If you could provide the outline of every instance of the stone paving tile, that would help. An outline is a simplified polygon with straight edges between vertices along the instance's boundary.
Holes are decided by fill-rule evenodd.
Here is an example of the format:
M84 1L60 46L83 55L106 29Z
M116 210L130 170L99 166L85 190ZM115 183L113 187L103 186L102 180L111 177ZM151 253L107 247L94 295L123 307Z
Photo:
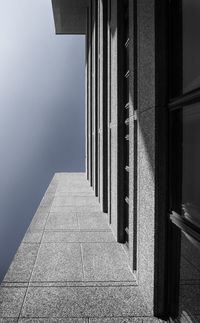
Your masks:
M99 208L99 205L97 197L93 196L87 196L83 197L79 196L80 197L76 197L75 204L77 206L90 206L88 207L98 206Z
M43 207L45 208L40 208L36 213L33 218L30 225L29 226L28 230L30 231L43 230L45 226L47 218L48 218L50 208L48 207L49 208Z
M20 288L0 287L0 318L14 318L18 317L21 309L25 294L26 290L26 288Z
M89 323L143 323L143 322L142 318L126 318L120 317L116 318L117 317L113 318L95 318L89 319Z
M98 206L98 201L96 197L94 196L83 196L71 195L67 194L64 196L56 196L52 204L52 207L57 206L74 206L72 205L79 206Z
M83 280L83 271L81 257L81 251L80 244L76 243L70 244L63 243L65 244L59 243L60 244L53 243L49 244L43 243L41 245L33 272L31 280L34 281L79 281Z
M4 282L28 282L30 278L31 274L39 248L39 244L35 243L22 243L19 248L14 258L4 279Z
M34 218L36 217L40 218L38 217L43 217L45 215L49 213L51 206L49 205L50 206L39 207L36 212L34 216Z
M91 189L88 185L74 185L70 184L72 185L64 185L66 186L62 185L59 185L57 188L56 192L57 194L60 193L64 192L77 193L79 194L80 192L85 193L92 190ZM92 191L93 193L94 195L94 191Z
M84 212L86 213L81 212L77 212L78 221L79 225L79 228L85 230L100 230L104 229L110 231L109 227L108 226L108 220L104 213L98 212L88 212L90 213Z
M40 230L36 231L27 231L24 237L22 242L27 243L40 243L41 241L42 236L43 232L42 230L38 231Z
M159 323L163 322L163 323L168 321L159 320L158 318L145 317L145 319L144 317L142 322L145 323Z
M134 286L135 287L58 287L52 287L48 288L36 287L29 287L23 307L21 317L50 317L52 318L57 317L94 317L133 316L141 316L148 315L149 311L145 305L143 300L140 296L138 288Z
M54 175L56 179L58 179L60 181L65 181L66 179L73 178L84 179L86 182L86 173L84 172L56 172L56 174Z
M53 193L48 192L50 193L45 194L43 198L40 203L39 207L45 207L50 205L53 201L55 194Z
M85 280L92 281L130 281L135 279L130 269L128 259L125 253L120 244L114 243L85 243L82 244L83 262L84 274Z
M73 191L79 192L79 188L81 192L82 191L87 191L90 186L88 185L90 184L84 181L80 181L70 180L66 183L59 183L58 188L57 186L57 190L65 188L70 190L70 188L72 192Z
M55 197L53 203L52 202L52 207L61 206L63 207L68 206L75 206L76 196L71 196L67 195L65 196L61 196L63 197L57 196Z
M157 323L166 322L161 320L160 320L156 318L146 317L131 317L127 318L119 317L115 317L113 318L95 318L89 319L89 323Z
M48 319L42 318L32 318L30 319L20 318L18 322L19 323L84 323L89 322L82 318L46 318Z
M66 216L70 214L71 213L75 213L76 211L76 207L74 206L70 206L66 207L65 205L65 207L61 206L52 206L50 212L51 213L55 213L64 214L62 215L66 214Z
M84 197L89 196L94 196L94 192L91 188L91 190L87 189L89 190L82 192L84 191L76 192L75 192L67 190L56 191L55 196L56 197L71 196L77 196L75 197L82 196L80 197L86 196Z
M76 213L68 212L60 212L62 211L54 213L52 212L50 213L45 227L45 230L65 230L78 229L78 221Z
M81 231L53 231L45 231L43 237L43 242L84 242L82 243L89 242L94 242L92 243L101 242L107 243L112 242L116 242L112 233L108 231L103 232L93 231L89 232Z
M130 323L152 323L158 321L142 317L150 314L140 294L134 277L128 267L128 261L123 249L115 240L109 228L107 216L101 212L99 203L85 178L85 174L80 175L73 173L69 175L60 173L55 175L52 182L39 207L24 238L24 243L20 246L28 250L17 254L15 259L7 275L8 282L5 281L0 289L0 322L53 323L57 322L82 323L90 322L97 323L119 322ZM34 254L33 249L36 244L39 249ZM22 307L21 317L18 322L17 318ZM33 269L31 282L27 285ZM40 242L42 236L42 241L40 246L34 242ZM69 204L73 202L73 206L63 206ZM25 298L26 289L27 293Z
M101 209L99 204L95 204L97 205L85 206L80 206L76 205L76 208L77 212L81 213L82 212L90 214L89 213L101 212Z

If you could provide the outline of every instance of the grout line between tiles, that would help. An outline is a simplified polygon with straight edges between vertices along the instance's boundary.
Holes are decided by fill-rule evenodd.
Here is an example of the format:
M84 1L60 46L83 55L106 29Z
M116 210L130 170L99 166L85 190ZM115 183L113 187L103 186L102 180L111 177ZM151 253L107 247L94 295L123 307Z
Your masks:
M79 218L77 214L77 212L76 212L77 226L79 231L80 231L80 227Z
M48 232L111 232L109 228L107 229L98 229L98 230L96 229L92 230L94 229L87 230L89 229L46 229L43 231Z
M81 257L82 267L83 277L83 281L85 278L85 274L84 267L83 254L82 243L80 243L81 253Z
M79 244L77 243L86 244L116 244L117 246L117 242L103 241L79 241L81 240L75 241L55 241L57 240L53 241L47 241L43 240L43 243L48 244ZM33 244L35 243L31 243L29 244Z

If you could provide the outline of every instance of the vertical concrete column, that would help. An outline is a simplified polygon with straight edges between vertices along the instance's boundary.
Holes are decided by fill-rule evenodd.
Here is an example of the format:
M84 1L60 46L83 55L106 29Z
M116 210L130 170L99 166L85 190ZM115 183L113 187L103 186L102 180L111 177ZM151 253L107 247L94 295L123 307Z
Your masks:
M120 128L120 123L122 123L121 117L122 101L122 90L120 86L120 82L121 74L120 76L121 67L120 62L121 55L120 46L122 46L120 34L120 9L122 4L120 0L111 0L111 7L110 14L111 12L110 25L111 36L110 51L110 58L111 56L110 65L110 118L109 122L110 134L110 197L111 228L117 240L121 242L123 239L123 231L124 229L122 224L123 220L123 215L120 210L121 200L124 197L118 192L121 190L120 185L120 176L119 172L120 166L120 154L123 154L123 152L119 150L119 139L121 140L119 132Z
M110 128L111 120L111 0L108 0L107 8L108 12L107 21L107 126L106 124L107 130L107 142L108 150L107 148L108 156L108 189L107 187L108 195L108 208L109 222L111 225L111 132Z
M111 223L111 227L114 234L117 240L118 232L118 201L117 203L118 197L118 192L117 185L118 187L117 174L117 166L118 168L117 159L117 138L118 134L117 121L117 112L118 104L117 100L118 94L118 86L117 79L118 81L117 72L117 57L118 59L117 52L117 0L111 0L111 11L110 28L111 32L110 55L111 58L110 63L110 122L109 126L110 130L110 203Z
M93 0L92 3L92 157L92 165L93 163L92 172L92 183L95 193L96 197L98 194L98 121L97 100L97 67L97 54L98 56L97 49L97 0Z
M89 181L91 186L92 184L92 110L91 112L92 107L91 100L92 102L91 83L91 54L92 56L91 49L91 7L90 5L87 9L87 24L86 45L86 82L85 80L86 88L85 92L86 94L86 168L87 178Z
M107 152L108 148L107 135L107 77L107 22L107 1L103 0L98 0L98 15L99 19L98 26L98 79L98 116L99 120L98 124L99 128L99 150L98 148L99 156L99 198L102 210L102 211L107 212L108 186L108 156Z
M148 304L153 314L154 302L154 278L155 256L155 168L155 43L154 8L154 0L137 0L138 35L138 99L138 143L138 235L138 273L139 285Z
M129 144L129 255L130 265L133 271L137 271L137 206L137 170L136 166L137 166L136 160L137 156L137 138L136 134L137 128L137 75L136 68L137 58L137 54L135 51L137 46L136 23L136 7L133 1L129 0L129 81Z
M102 179L103 175L102 162L102 124L101 120L102 114L102 92L101 79L102 75L101 71L102 61L102 44L101 31L102 21L101 0L97 0L97 104L98 124L98 195L100 204L102 205Z

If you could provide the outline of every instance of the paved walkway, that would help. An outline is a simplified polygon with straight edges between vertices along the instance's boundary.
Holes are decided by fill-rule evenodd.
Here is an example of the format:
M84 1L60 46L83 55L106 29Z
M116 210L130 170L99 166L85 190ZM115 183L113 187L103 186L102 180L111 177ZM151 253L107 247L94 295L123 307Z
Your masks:
M135 279L128 264L128 260L122 245L116 243L107 223L107 216L101 212L99 204L83 173L58 173L54 177L35 215L0 288L0 322L40 322L99 323L130 322L147 323L158 322L158 320L151 318L148 309L139 292Z

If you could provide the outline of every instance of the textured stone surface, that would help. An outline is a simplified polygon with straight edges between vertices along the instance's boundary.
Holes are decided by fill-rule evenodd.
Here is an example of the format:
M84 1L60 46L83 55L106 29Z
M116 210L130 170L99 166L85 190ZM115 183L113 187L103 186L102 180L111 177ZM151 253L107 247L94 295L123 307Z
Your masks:
M0 318L0 323L17 323L18 322L18 318Z
M142 318L127 318L120 317L116 318L101 318L89 319L89 323L143 323L143 322Z
M139 126L139 141L138 164L139 169L138 174L138 234L138 261L139 283L146 299L152 309L153 307L154 266L154 238L155 230L154 226L155 216L155 143L154 145L155 137L154 116L155 112L153 108L140 114L138 128Z
M80 318L46 318L48 319L42 318L34 318L28 319L23 318L19 319L18 323L86 323L88 322L84 319Z
M78 219L79 228L82 230L82 229L87 230L87 229L92 230L109 230L108 225L108 221L106 216L105 215L105 214L98 212L100 213L95 212L93 213L89 212L89 213L84 212L84 213L79 212L77 213Z
M64 188L63 187L63 191L62 189L56 191L55 195L56 199L58 197L74 196L78 197L79 196L83 197L90 196L94 196L94 191L90 188L84 191L80 191L79 193L79 191L75 192L76 191L70 191Z
M113 235L110 231L82 231L55 231L51 231L49 232L44 232L43 241L44 242L84 242L102 242L106 243L107 242L115 242Z
M111 176L110 182L111 188L110 187L111 193L111 226L115 237L117 237L118 224L118 220L117 201L118 196L117 185L117 171L118 173L117 166L117 128L114 126L113 125L111 132L111 154L110 159L111 157L111 162L110 169L111 167L111 172L110 176Z
M134 316L134 315L141 316L148 314L148 310L140 296L139 291L137 287L78 287L58 288L54 287L48 288L40 288L30 287L28 290L22 311L22 316L25 317L93 317Z
M42 230L38 231L40 230L36 231L27 231L24 237L23 242L26 243L40 243L41 241L42 236L43 232Z
M4 282L24 282L29 281L31 274L35 261L37 254L39 246L39 244L30 243L22 243L19 248L9 269L4 279Z
M0 287L0 318L4 317L7 318L11 317L15 318L18 317L19 314L23 303L26 290L26 288L12 288Z
M50 210L50 213L56 213L69 215L69 213L75 213L76 211L76 207L74 206L52 206Z
M98 319L94 318L89 319L89 323L154 323L165 322L156 318L144 317L126 317L128 318L122 317L116 317L114 318L102 318Z
M54 197L54 193L47 193L49 194L45 194L45 195L41 201L40 203L40 207L46 207L50 205L53 201Z
M45 229L48 230L55 230L59 229L64 230L78 229L78 222L77 218L76 213L72 213L71 211L67 212L64 212L60 211L55 213L50 213L47 221Z
M76 211L79 212L89 213L94 212L101 212L100 204L97 203L96 205L78 206L77 204L76 209Z
M89 318L100 318L102 322L120 318L127 323L135 322L132 317L137 317L139 323L143 321L143 317L151 315L138 289L136 280L131 271L128 264L128 259L121 245L116 242L108 226L107 215L99 211L99 203L93 204L94 200L89 197L87 205L68 207L58 206L54 207L54 212L49 212L51 205L38 209L32 223L41 223L42 227L39 231L29 229L21 246L14 260L0 289L0 318L16 318L20 315L20 322L65 322L74 323L89 322ZM59 176L54 176L58 184L63 178L60 173ZM70 182L75 186L72 176L70 174ZM64 185L66 185L67 177L64 173ZM45 222L38 222L45 217ZM79 178L75 176L77 183ZM38 240L40 243L33 242Z
M32 281L79 281L83 279L83 274L81 258L81 251L80 244L72 243L74 244L64 244L60 243L58 244L54 243L48 244L42 243L33 272L32 277Z
M115 243L111 244L102 243L90 244L86 243L82 245L83 257L83 261L84 275L86 280L91 281L130 281L135 279L131 271L129 266L128 259L125 254L124 250L122 249L121 245Z
M46 223L47 218L49 214L50 207L43 207L39 208L33 218L29 227L30 232L31 231L38 230L43 230Z
M138 3L138 42L139 46L138 51L139 51L138 60L138 78L139 86L138 105L140 112L155 106L155 46L154 41L155 37L154 24L154 0L139 0Z

